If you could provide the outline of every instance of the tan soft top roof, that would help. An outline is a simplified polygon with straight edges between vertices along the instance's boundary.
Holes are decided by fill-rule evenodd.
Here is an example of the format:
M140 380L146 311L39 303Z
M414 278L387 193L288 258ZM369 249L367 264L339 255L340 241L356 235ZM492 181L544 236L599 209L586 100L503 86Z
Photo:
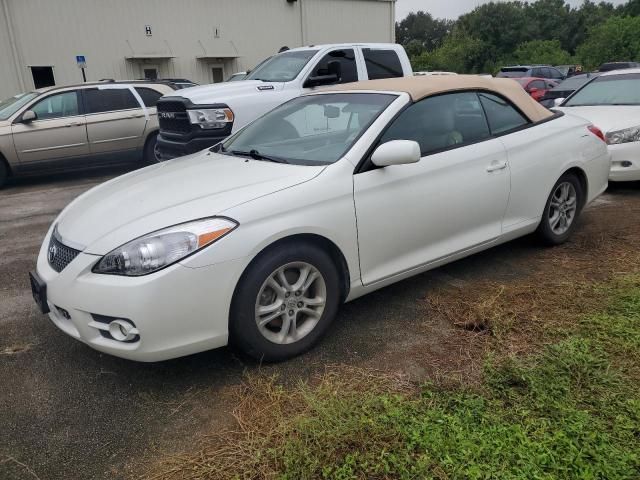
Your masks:
M344 84L331 87L324 91L366 90L377 91L404 92L409 94L414 102L426 97L448 92L464 90L485 90L494 92L508 99L520 109L531 121L536 122L554 116L551 112L532 99L516 81L505 78L489 78L472 75L454 75L449 76L417 76L378 80L373 80Z

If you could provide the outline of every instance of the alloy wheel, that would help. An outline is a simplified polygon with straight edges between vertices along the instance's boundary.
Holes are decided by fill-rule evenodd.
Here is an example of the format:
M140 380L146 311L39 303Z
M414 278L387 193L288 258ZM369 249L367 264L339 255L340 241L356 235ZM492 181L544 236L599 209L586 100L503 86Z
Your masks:
M268 340L277 344L290 344L298 341L310 333L316 326L322 317L327 301L327 287L324 278L318 269L306 262L292 262L280 267L270 274L259 290L255 306L255 321L261 334Z
M552 196L549 209L548 218L549 225L553 233L560 236L566 233L571 226L576 216L578 205L576 189L572 183L568 182L563 182L557 186Z

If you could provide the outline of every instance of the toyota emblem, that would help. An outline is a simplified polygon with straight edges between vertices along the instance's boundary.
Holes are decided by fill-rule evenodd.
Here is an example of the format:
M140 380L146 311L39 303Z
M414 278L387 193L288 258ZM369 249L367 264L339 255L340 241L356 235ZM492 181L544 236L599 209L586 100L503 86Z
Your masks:
M50 263L54 263L53 262L57 254L57 247L55 244L51 244L48 250L48 259Z

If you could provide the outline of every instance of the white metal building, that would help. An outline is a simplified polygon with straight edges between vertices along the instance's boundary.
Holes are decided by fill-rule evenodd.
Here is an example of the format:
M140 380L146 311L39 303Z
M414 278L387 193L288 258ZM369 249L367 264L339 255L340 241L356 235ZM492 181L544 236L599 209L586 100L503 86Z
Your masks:
M167 78L187 78L198 83L211 83L225 78L235 72L250 69L283 46L293 47L312 44L344 42L394 42L394 0L0 0L0 98L52 83L56 85L82 82L82 73L77 64L77 56L85 56L87 80L98 80L103 78L130 79L150 77Z

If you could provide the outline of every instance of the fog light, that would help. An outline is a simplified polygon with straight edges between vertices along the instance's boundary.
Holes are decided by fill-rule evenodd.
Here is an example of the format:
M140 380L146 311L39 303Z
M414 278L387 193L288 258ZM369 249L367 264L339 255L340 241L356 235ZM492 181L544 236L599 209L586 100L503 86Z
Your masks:
M120 318L109 323L108 331L112 338L118 341L129 341L134 339L139 333L135 326L129 322Z
M623 161L622 160L621 165L624 168L628 168L632 166L632 162L628 161Z

